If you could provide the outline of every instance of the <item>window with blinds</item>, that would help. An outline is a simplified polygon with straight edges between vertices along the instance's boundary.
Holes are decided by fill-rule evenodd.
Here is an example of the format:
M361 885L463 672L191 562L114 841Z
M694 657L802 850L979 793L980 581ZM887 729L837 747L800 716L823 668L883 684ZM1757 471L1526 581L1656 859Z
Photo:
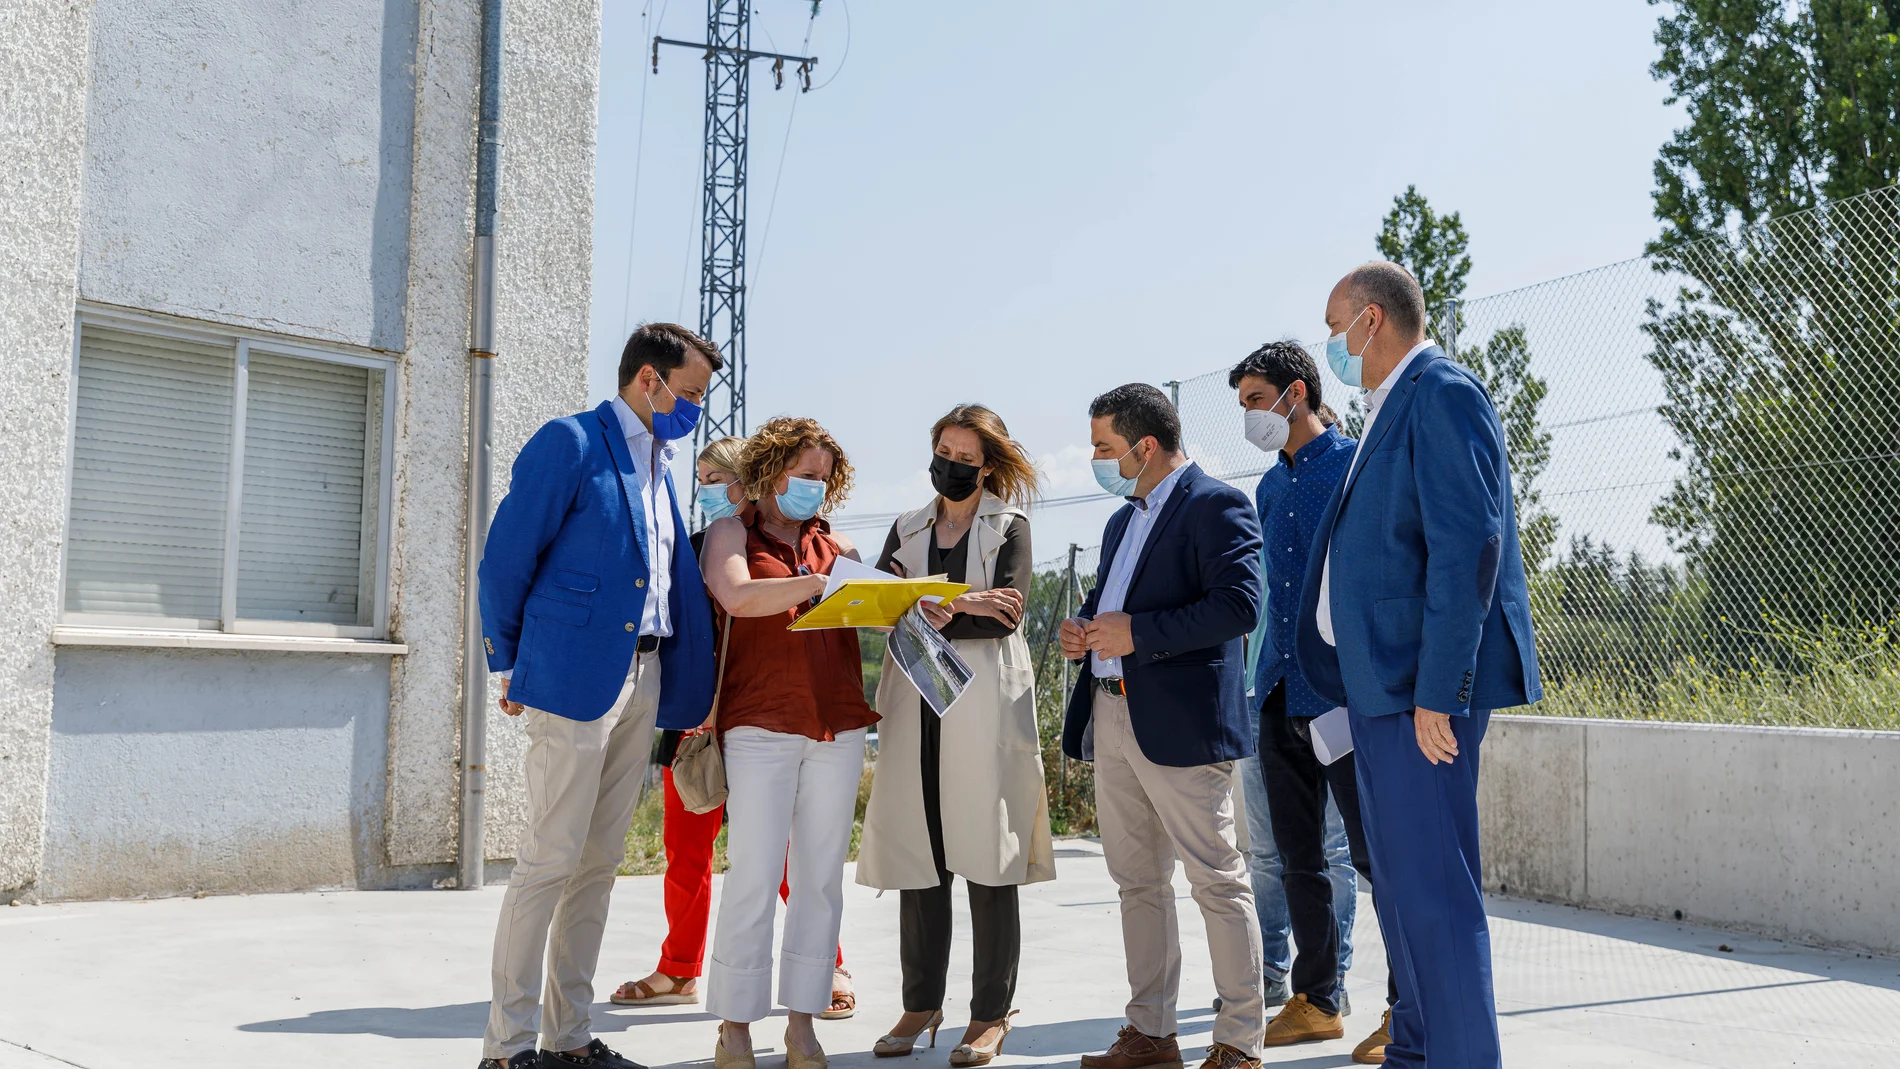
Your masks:
M390 379L382 361L245 339L190 338L82 320L79 333L69 535L65 563L65 609L69 623L367 636L380 629Z

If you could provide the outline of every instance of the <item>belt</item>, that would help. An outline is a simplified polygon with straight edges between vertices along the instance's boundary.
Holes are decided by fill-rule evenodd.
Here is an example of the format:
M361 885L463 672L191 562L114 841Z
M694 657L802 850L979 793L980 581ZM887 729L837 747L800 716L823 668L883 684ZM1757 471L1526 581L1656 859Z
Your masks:
M661 639L657 636L651 635L641 635L638 640L637 647L637 652L641 654L649 654L655 652L659 647Z
M1110 678L1098 677L1093 677L1095 685L1104 693L1126 698L1125 680L1119 677Z

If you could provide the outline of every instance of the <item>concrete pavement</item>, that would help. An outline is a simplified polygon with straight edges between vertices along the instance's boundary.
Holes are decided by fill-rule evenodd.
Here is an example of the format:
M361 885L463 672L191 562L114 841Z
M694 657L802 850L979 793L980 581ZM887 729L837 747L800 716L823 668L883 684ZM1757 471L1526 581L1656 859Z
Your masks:
M341 892L0 908L0 1069L179 1069L203 1066L474 1066L488 997L487 960L501 889L478 892ZM1900 961L1823 951L1706 929L1498 898L1490 906L1500 1017L1508 1062L1546 1067L1645 1067L1885 1064L1900 1060ZM1059 880L1025 889L1018 1025L998 1065L1063 1066L1112 1040L1126 996L1115 893L1093 841L1058 842ZM899 1014L896 898L847 884L844 950L859 987L861 1013L854 1019L819 1026L838 1069L869 1069L871 1044ZM601 1002L595 1029L611 1045L655 1067L710 1063L714 1026L695 1006L622 1009ZM662 932L659 878L622 878L616 887L598 992L651 971ZM1269 1052L1268 1063L1313 1068L1348 1065L1351 1046L1375 1025L1383 986L1381 950L1370 904L1362 899L1346 1040ZM1196 1055L1211 1030L1211 985L1204 934L1184 882L1177 880L1185 961L1181 1018L1182 1045ZM969 943L961 930L939 1047L909 1061L939 1067L966 1020ZM782 1067L782 1026L769 1020L754 1027L764 1069Z

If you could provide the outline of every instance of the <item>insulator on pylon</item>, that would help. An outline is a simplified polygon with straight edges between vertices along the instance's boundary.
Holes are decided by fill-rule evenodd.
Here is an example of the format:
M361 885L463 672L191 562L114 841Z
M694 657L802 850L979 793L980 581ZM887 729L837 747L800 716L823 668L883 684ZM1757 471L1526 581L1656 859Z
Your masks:
M774 62L772 70L774 79L774 87L775 91L783 88L783 70L784 62L783 58L777 58Z

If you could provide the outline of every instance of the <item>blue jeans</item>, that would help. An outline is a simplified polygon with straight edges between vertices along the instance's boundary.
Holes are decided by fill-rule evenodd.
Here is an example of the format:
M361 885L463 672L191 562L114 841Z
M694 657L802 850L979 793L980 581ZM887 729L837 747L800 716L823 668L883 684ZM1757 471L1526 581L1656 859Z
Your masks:
M1239 761L1250 842L1248 864L1262 938L1264 973L1271 982L1285 979L1291 967L1290 917L1281 880L1281 862L1273 835L1263 775L1258 755ZM1343 977L1352 962L1352 933L1356 909L1357 875L1352 866L1343 820L1333 799L1327 801L1324 845L1339 928L1339 972Z

